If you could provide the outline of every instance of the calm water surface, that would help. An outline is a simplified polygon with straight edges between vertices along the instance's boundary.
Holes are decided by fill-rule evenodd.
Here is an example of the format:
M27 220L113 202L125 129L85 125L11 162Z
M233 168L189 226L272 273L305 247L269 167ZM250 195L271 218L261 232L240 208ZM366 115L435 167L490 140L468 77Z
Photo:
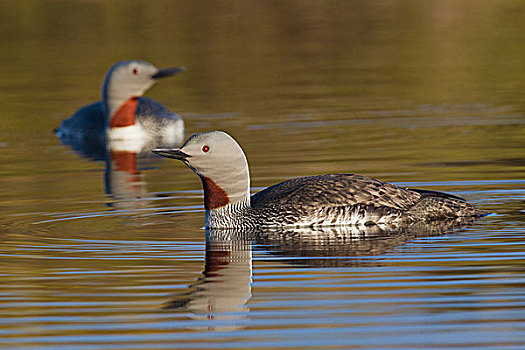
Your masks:
M0 344L6 348L100 349L195 348L440 348L525 349L525 175L525 32L522 25L525 5L514 1L419 1L342 1L321 5L313 1L232 3L165 1L102 2L8 1L0 3L1 80L0 181ZM188 72L160 83L147 94L183 116L189 134L216 129L226 130L241 143L250 161L253 191L292 177L333 172L358 173L401 185L444 191L463 197L493 214L464 227L418 226L406 230L341 228L279 232L205 232L200 180L182 164L141 154L130 161L128 170L116 167L109 154L73 149L60 143L51 130L80 106L95 101L104 72L117 59L142 58L161 66L186 65Z

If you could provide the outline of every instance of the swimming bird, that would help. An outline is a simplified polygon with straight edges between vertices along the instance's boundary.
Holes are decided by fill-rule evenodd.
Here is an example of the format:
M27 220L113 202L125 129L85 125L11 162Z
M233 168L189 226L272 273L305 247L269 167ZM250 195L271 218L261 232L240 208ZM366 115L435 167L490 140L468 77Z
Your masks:
M230 135L220 130L192 135L181 148L168 148L152 150L157 154L182 161L200 177L204 192L205 219L207 228L227 228L273 226L284 227L348 225L403 224L452 218L483 216L485 213L457 196L435 191L405 188L360 175L348 174L327 174L296 178L276 184L250 196L250 180L248 163L242 148Z
M141 96L160 79L171 76L184 71L185 67L176 67L160 69L148 62L137 60L127 60L115 63L107 72L102 84L101 95L101 100L83 107L76 111L72 117L64 120L56 131L57 136L65 143L69 144L71 139L90 139L97 138L101 140L144 139L159 138L170 144L177 144L183 141L184 133L184 124L182 118L169 110L160 103L149 98Z

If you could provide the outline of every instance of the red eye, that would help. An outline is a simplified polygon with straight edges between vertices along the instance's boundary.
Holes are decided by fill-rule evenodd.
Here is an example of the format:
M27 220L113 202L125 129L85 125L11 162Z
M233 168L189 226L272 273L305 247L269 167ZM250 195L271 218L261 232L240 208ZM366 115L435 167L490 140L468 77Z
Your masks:
M137 68L133 68L133 71L132 71L134 75L137 75L139 71L138 70Z
M206 145L202 147L202 151L206 153L207 152L209 151L209 147Z

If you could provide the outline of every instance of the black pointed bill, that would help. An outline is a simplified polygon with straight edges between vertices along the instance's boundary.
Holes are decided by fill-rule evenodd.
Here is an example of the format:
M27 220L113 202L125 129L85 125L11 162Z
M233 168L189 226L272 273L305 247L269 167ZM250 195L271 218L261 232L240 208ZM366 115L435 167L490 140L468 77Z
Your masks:
M159 69L156 73L151 76L154 79L159 79L172 76L178 73L183 72L187 69L183 66L179 67L174 67L162 69Z
M161 156L165 157L179 160L184 161L191 156L183 152L179 149L153 149L152 152Z

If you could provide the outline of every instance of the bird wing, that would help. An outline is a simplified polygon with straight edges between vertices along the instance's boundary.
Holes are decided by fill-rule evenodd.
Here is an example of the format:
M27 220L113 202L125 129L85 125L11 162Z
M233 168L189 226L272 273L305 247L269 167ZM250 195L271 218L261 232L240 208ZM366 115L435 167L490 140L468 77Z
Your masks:
M418 193L423 197L430 197L443 198L455 200L463 202L467 202L464 198L450 194L442 192L430 190L408 188L408 190L413 191Z
M174 125L177 121L181 120L180 116L172 112L160 103L152 99L145 97L141 97L138 102L136 116L137 122L152 135L158 136L163 134L166 130L168 128Z
M310 207L354 206L360 205L389 208L399 210L407 210L421 199L421 195L419 193L374 179L354 174L328 174L315 176L297 178L277 184L255 194L251 198L251 204L253 208L258 208L270 206L274 207L278 206L284 208L291 206Z
M106 122L106 116L103 105L100 101L98 101L85 106L84 106L77 110L73 116L61 122L59 128L55 131L61 135L69 135L80 136L84 135L89 136L99 134L105 130Z
M137 119L142 122L150 118L158 119L165 118L171 119L169 118L179 119L180 117L176 114L172 112L159 102L147 97L140 97L138 101L136 115Z

